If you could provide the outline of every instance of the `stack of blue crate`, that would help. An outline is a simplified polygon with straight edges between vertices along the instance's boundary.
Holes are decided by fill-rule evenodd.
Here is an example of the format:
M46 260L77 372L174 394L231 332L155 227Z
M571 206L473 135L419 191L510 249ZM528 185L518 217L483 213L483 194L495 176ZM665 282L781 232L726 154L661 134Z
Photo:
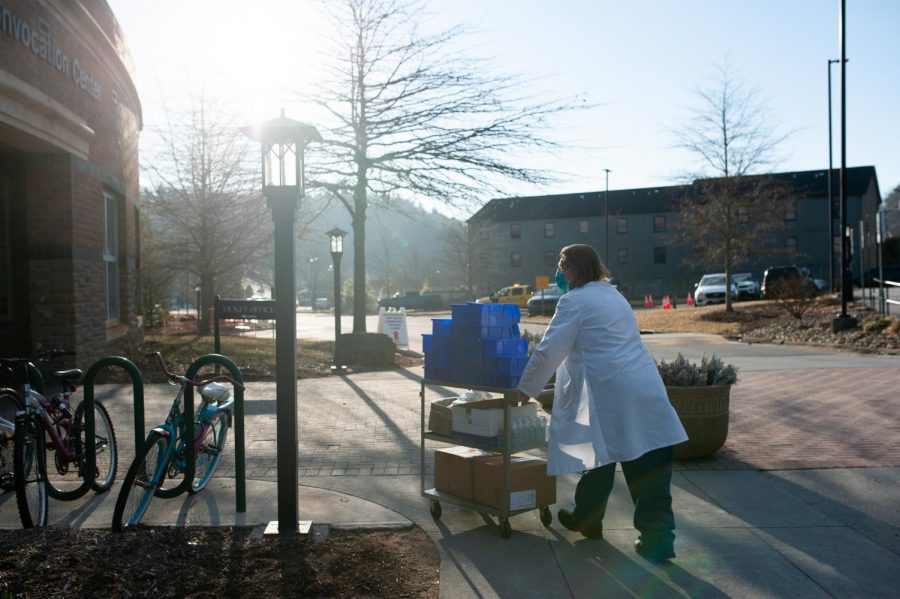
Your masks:
M452 319L433 319L433 335L423 335L423 347L425 355L425 379L501 388L515 388L528 360L527 352L528 344L520 335L518 325L520 314L518 306L513 304L473 303L452 305Z

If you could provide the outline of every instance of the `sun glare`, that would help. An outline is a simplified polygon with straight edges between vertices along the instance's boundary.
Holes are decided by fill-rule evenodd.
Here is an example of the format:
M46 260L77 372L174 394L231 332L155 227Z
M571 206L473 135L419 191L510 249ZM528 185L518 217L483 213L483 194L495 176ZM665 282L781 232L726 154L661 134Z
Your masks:
M324 19L316 3L305 0L269 0L257 3L249 3L241 0L213 1L178 2L177 19L170 29L161 33L161 41L168 46L170 57L165 68L178 70L179 86L184 90L197 93L201 90L214 101L248 122L269 118L287 103L296 102L296 95L314 81L317 71L316 44L323 32Z

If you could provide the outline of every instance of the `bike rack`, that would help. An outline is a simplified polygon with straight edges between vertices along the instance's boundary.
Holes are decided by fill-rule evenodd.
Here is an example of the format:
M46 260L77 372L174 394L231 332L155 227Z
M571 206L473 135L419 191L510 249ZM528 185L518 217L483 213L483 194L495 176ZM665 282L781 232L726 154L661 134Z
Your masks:
M235 477L236 513L246 513L244 413L244 389L234 388L234 407L233 422L235 445ZM243 385L244 381L239 368L230 358L219 354L207 354L196 359L188 368L185 377L192 380L201 367L211 364L223 366L228 369L232 378ZM186 441L185 446L187 453L187 467L182 482L174 488L156 491L155 496L162 498L173 498L189 490L194 477L195 461L194 444ZM183 411L186 439L194 439L194 386L187 386L183 399Z
M135 427L135 437L142 440L144 424L143 413L143 378L140 372L134 364L125 358L113 356L100 359L91 366L83 377L82 382L82 391L84 408L86 446L85 450L88 456L87 473L80 487L71 491L58 492L51 487L47 487L48 495L55 499L67 501L77 499L86 494L95 479L96 460L94 442L95 444L94 380L99 372L108 366L118 366L124 369L132 378L134 397Z

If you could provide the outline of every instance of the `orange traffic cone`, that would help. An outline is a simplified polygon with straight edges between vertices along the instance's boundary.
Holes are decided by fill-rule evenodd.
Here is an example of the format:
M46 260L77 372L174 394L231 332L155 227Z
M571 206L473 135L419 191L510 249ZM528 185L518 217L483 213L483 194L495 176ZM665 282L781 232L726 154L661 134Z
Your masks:
M651 306L650 299L648 294L645 294L644 299L643 305L646 309L647 308Z
M663 297L662 308L664 310L668 310L672 309L672 307L668 296L667 295Z
M689 292L687 296L686 303L686 305L690 306L694 305L691 292Z
M654 306L654 302L652 294L648 294L649 300L648 307L652 307L651 308Z

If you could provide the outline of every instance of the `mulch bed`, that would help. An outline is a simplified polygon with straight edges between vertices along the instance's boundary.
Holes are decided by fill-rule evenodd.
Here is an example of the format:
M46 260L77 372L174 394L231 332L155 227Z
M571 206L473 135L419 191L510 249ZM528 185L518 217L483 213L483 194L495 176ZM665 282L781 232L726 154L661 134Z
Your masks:
M355 598L359 597L436 598L439 594L439 556L433 543L420 527L399 531L332 532L324 541L311 536L263 537L249 528L163 528L147 527L116 534L108 530L58 529L0 530L0 598L93 597L308 597Z

